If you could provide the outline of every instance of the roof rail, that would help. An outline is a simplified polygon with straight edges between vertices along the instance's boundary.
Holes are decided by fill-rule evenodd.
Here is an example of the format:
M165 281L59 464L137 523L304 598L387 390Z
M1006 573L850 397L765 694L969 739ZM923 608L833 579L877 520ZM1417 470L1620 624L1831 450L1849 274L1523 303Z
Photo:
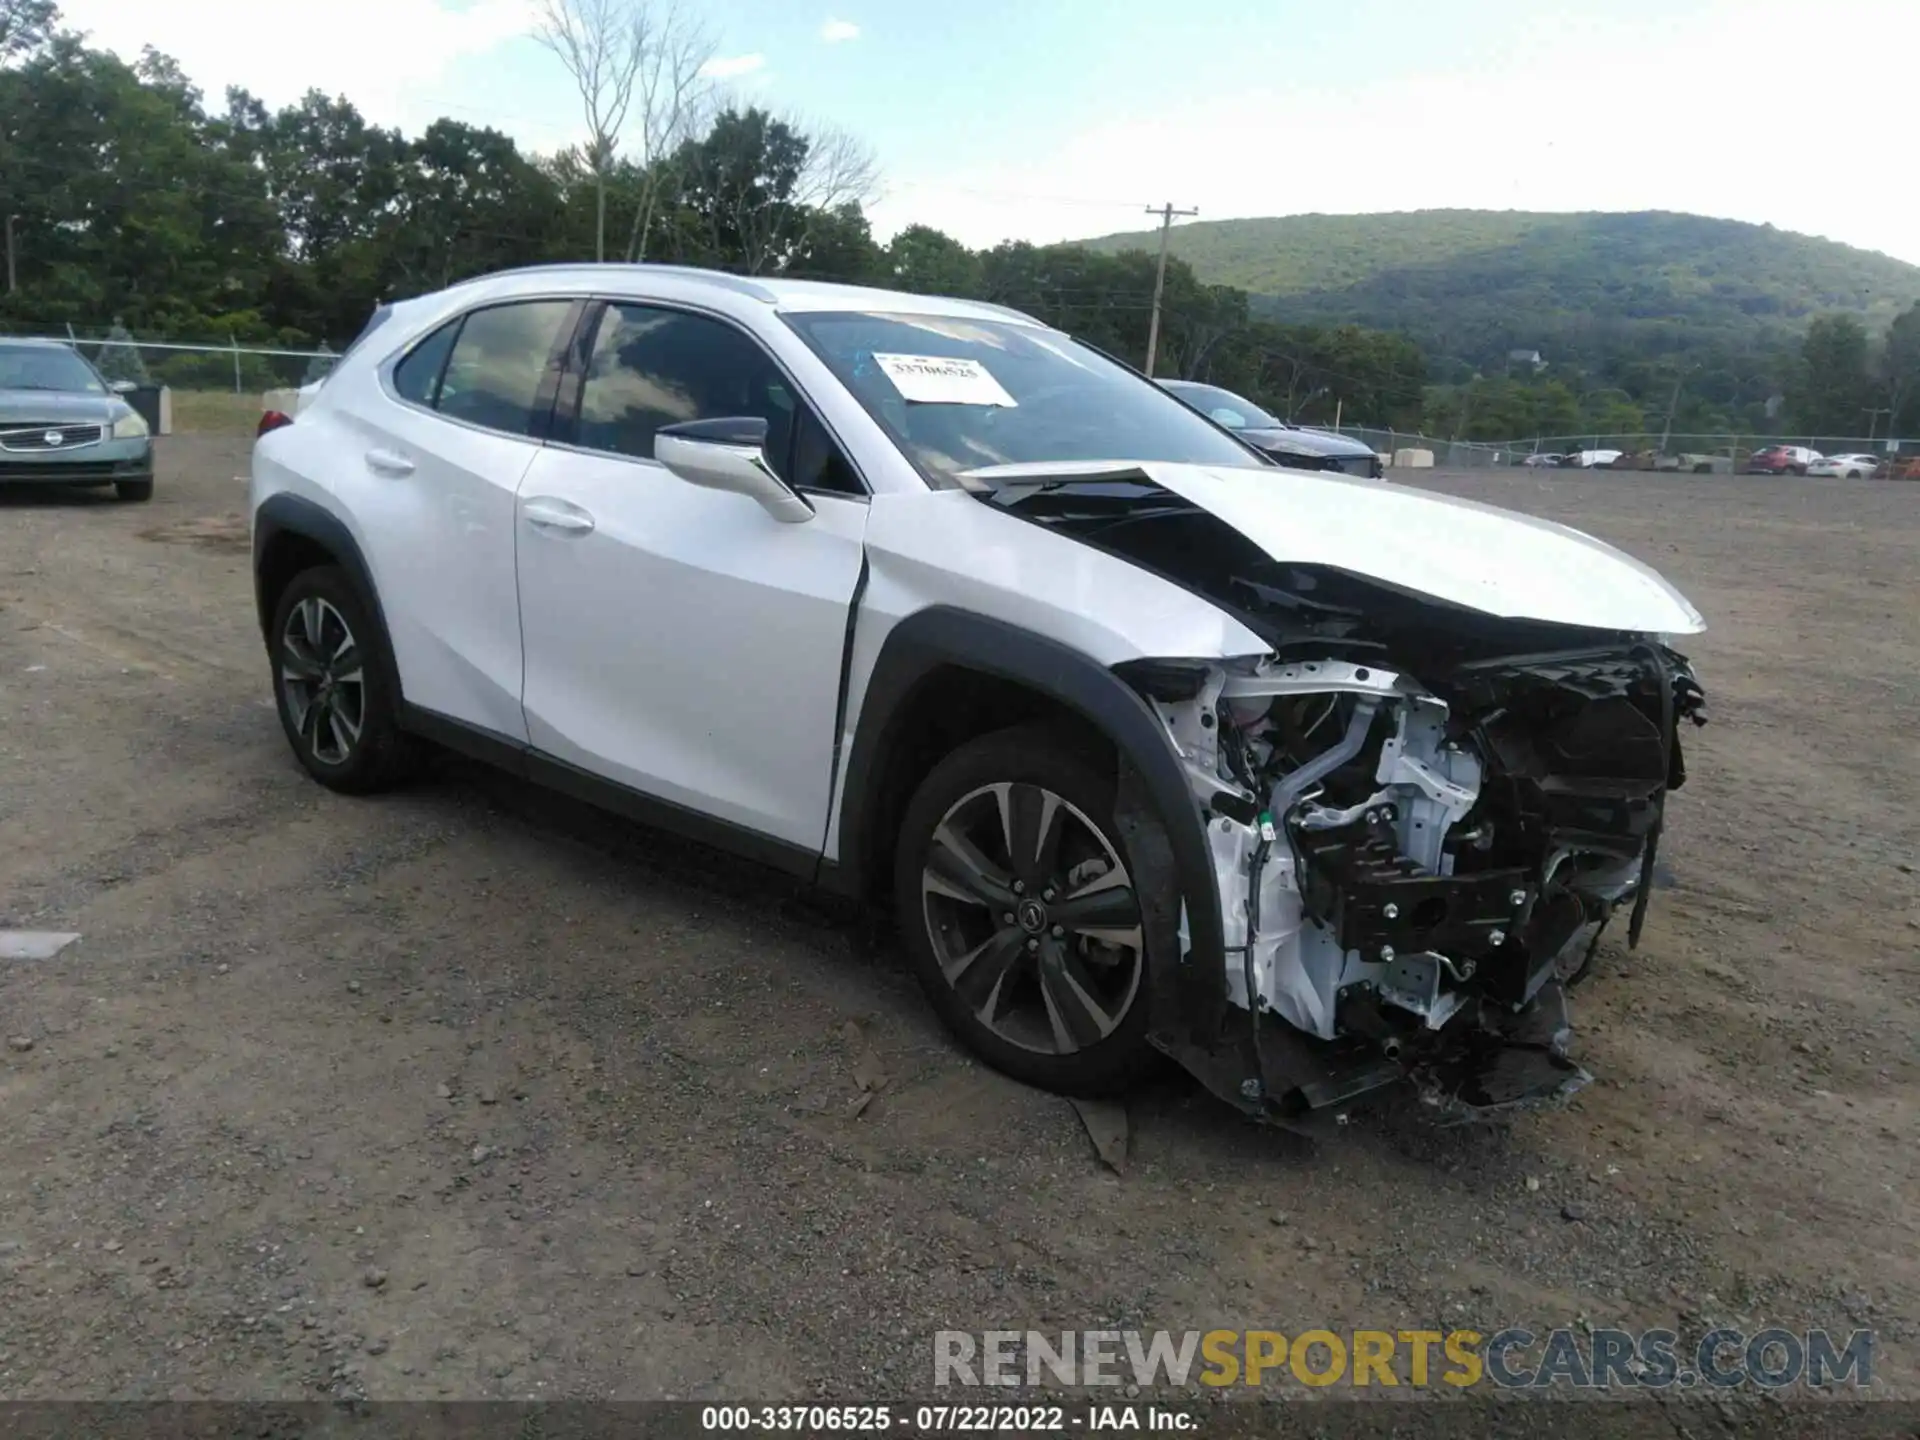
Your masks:
M986 301L967 301L981 308L1044 327L1044 323L1034 316L1016 308Z
M722 271L700 267L652 262L578 262L551 262L510 268L469 277L457 283L461 285L508 276L588 270L630 271L687 276L709 282L770 304L778 300L771 291L747 278Z

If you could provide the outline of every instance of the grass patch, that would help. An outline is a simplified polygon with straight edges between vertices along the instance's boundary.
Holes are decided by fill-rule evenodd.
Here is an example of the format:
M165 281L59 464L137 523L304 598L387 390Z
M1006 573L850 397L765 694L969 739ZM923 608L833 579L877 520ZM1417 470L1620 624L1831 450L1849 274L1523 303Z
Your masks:
M234 393L230 391L172 391L173 433L253 435L263 410L262 396L254 392Z

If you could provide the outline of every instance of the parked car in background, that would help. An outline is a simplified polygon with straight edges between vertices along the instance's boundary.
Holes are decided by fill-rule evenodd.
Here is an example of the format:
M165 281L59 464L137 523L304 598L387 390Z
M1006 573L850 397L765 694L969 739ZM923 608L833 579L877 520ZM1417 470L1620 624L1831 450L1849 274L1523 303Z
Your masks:
M120 500L149 501L153 487L153 449L148 424L122 396L132 383L109 384L92 364L66 343L46 340L0 339L0 483L22 482L114 487Z
M1807 475L1810 467L1824 458L1819 452L1805 447L1774 445L1754 451L1749 457L1741 473L1779 475L1786 474Z
M1413 488L1287 471L1149 380L1018 311L961 300L654 265L578 265L509 272L394 304L301 411L255 441L250 492L257 615L284 735L305 771L332 790L369 792L402 780L428 740L853 896L893 899L910 965L952 1031L986 1061L1024 1081L1076 1094L1120 1089L1167 1053L1229 1103L1270 1120L1336 1123L1354 1097L1406 1083L1451 1119L1562 1097L1588 1078L1568 1054L1564 993L1612 915L1638 940L1664 807L1685 778L1679 728L1703 721L1701 688L1675 642L1706 624L1684 596L1643 563L1569 527Z
M1610 466L1621 457L1624 452L1616 449L1593 449L1569 453L1563 457L1563 464L1571 468L1594 468Z
M1566 464L1568 457L1562 453L1552 452L1541 452L1525 456L1520 462L1522 466L1530 468L1560 468Z
M1807 466L1804 473L1810 477L1856 479L1873 477L1881 461L1881 456L1855 453L1824 457L1814 461Z
M1161 387L1290 469L1333 471L1379 478L1384 475L1384 464L1370 446L1342 435L1298 426L1273 416L1249 400L1221 387L1187 381L1161 380Z

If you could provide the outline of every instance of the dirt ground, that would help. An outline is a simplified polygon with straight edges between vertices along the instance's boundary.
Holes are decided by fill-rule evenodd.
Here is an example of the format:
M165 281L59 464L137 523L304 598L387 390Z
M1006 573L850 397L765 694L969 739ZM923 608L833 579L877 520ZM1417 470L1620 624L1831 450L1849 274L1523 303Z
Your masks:
M1602 1078L1568 1109L1495 1130L1436 1132L1397 1117L1362 1119L1320 1149L1248 1124L1178 1077L1134 1098L1128 1172L1101 1167L1071 1106L971 1064L939 1028L877 931L826 914L777 877L631 828L451 759L406 793L355 802L308 782L278 732L250 599L241 438L168 439L155 502L0 494L0 925L81 932L57 959L0 966L0 1397L584 1397L861 1400L926 1394L936 1329L1673 1326L1874 1328L1877 1391L1920 1396L1920 1184L1916 1183L1920 813L1920 486L1509 472L1418 479L1588 528L1663 568L1711 620L1693 648L1714 721L1690 737L1692 781L1671 807L1663 888L1637 955L1609 946L1576 1002L1582 1058ZM890 1082L859 1116L847 1022L862 1023Z

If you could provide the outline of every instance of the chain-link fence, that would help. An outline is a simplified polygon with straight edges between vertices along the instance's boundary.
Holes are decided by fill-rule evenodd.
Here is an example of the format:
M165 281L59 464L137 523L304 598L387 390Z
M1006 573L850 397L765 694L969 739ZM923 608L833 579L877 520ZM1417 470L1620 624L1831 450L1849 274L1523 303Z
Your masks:
M1730 434L1597 433L1522 438L1497 442L1466 442L1377 427L1342 425L1338 433L1367 444L1391 463L1400 467L1481 468L1551 464L1606 465L1621 468L1707 473L1739 473L1756 452L1775 446L1790 446L1823 456L1862 455L1883 459L1920 453L1920 439L1779 434L1756 435Z
M1488 468L1518 462L1516 457L1503 447L1481 443L1436 438L1416 432L1347 424L1339 427L1338 433L1368 445L1392 466L1431 466L1441 468Z
M68 343L93 363L108 380L165 386L180 391L213 391L256 395L272 389L295 389L323 378L339 357L325 345L316 350L241 343L189 342L137 338L120 326L86 329L68 325L57 328L0 327L0 332L16 338L46 339Z

